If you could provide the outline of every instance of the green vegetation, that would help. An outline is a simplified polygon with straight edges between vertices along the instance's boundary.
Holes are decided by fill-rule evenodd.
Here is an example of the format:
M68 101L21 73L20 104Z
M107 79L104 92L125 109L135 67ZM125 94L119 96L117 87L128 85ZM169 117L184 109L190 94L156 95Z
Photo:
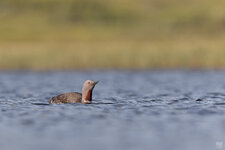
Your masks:
M79 69L83 68L87 69L98 68L126 68L136 69L159 68L225 68L225 1L197 0L131 0L70 0L0 0L0 69L30 69L34 70L57 69Z

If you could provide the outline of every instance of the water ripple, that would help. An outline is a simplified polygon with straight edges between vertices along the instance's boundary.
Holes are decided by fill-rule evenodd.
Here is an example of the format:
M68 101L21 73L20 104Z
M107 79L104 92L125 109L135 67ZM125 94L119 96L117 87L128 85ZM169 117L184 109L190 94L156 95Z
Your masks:
M12 149L25 150L52 149L56 150L63 149L67 150L74 149L90 149L99 150L108 148L113 150L116 149L160 149L167 149L200 150L198 149L211 150L216 149L216 142L220 141L224 142L225 136L224 120L225 110L225 72L209 71L144 71L140 72L130 71L113 71L73 72L62 72L0 72L0 140L0 145L3 146L3 150L8 150ZM82 82L87 79L101 79L101 82L96 86L93 96L93 104L88 105L76 104L49 105L48 101L51 97L61 93L75 91L81 91Z

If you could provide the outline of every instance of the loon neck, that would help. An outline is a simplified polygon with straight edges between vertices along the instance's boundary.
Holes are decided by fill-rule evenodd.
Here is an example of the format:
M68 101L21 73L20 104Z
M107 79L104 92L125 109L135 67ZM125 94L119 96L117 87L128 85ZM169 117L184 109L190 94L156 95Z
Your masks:
M82 94L82 103L89 104L87 103L91 103L92 99L92 90L86 90L88 91L83 91Z

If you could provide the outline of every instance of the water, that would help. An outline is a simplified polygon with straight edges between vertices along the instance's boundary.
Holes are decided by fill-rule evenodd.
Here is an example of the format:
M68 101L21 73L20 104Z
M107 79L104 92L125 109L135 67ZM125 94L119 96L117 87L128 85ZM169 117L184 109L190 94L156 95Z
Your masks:
M0 150L10 150L14 149L19 150L51 150L84 150L88 149L97 150L138 150L148 150L152 149L157 150L208 150L225 149L225 71L193 71L180 70L176 71L116 71L52 72L0 72ZM93 104L89 105L79 104L45 105L36 105L33 103L41 103L46 104L51 97L62 93L74 91L81 91L81 86L86 79L100 80L100 82L95 88L93 96Z

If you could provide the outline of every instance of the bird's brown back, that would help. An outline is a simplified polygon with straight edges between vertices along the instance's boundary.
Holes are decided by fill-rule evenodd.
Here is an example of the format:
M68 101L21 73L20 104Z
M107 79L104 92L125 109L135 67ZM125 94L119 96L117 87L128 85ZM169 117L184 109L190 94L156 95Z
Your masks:
M54 104L69 103L81 103L82 98L82 94L77 92L70 92L72 93L67 93L56 96L52 98L49 102L50 104Z

